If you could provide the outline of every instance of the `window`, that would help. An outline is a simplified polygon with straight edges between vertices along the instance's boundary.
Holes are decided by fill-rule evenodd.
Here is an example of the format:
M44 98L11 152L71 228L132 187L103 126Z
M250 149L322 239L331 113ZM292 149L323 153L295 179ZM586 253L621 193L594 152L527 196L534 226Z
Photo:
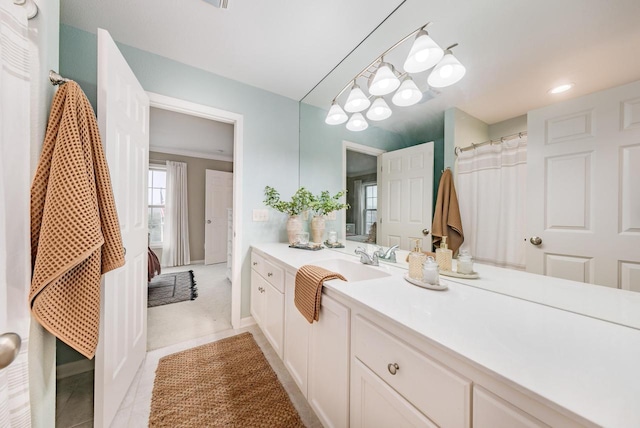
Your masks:
M148 230L150 238L149 240L150 246L161 246L163 242L163 229L165 217L166 187L166 169L162 166L150 166L148 173Z
M377 220L377 184L369 184L364 186L365 188L365 230L368 234L371 228L371 227Z

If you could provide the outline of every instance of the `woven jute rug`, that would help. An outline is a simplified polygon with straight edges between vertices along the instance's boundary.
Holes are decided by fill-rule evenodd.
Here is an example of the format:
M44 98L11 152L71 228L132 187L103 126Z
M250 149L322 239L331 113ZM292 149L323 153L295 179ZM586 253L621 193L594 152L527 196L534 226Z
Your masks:
M250 332L231 337L164 357L159 361L153 389L149 427L304 427L299 415L293 406L286 392Z
M148 283L148 307L152 307L189 300L194 300L198 296L196 284L192 270L180 272L163 274L155 277Z

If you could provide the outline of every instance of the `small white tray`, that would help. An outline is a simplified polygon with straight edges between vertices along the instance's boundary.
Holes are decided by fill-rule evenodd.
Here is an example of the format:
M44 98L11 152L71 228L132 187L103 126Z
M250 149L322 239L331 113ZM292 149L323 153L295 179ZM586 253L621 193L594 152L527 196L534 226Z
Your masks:
M404 274L404 279L410 283L417 286L428 289L441 291L449 288L446 284L441 284L435 285L423 282L424 281L417 280L409 277L408 273Z
M472 279L478 279L480 275L476 272L472 272L471 274L465 274L452 271L440 270L439 273L441 275L459 278Z

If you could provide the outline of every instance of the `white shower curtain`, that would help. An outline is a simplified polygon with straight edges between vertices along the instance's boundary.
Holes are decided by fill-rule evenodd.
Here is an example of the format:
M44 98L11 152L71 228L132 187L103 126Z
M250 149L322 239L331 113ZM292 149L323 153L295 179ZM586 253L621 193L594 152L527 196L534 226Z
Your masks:
M363 200L364 202L363 193L362 180L354 180L354 203L352 208L354 213L353 218L355 225L355 229L354 231L356 235L360 235L364 234L363 229Z
M29 319L27 299L30 282L29 206L30 166L30 44L28 36L28 26L25 8L3 0L0 4L0 335L12 331L23 337L21 351L12 364L0 371L0 427L14 428L31 426L28 373L28 349Z
M165 208L165 217L162 258L162 265L168 267L186 265L190 264L189 236L188 225L187 171L187 163L181 162L167 161L166 175L167 193Z
M463 226L465 233L465 241L462 248L470 251L476 261L516 269L525 269L526 201L526 135L499 144L483 146L473 150L463 152L458 156L457 179L456 183Z

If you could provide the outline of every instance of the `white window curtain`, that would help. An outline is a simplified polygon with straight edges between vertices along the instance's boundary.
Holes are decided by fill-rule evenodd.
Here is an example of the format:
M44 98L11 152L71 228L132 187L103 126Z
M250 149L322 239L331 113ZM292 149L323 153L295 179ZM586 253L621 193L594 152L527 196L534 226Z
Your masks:
M164 236L162 256L162 265L168 267L186 265L190 264L189 236L188 225L187 171L187 163L181 162L167 161L166 194Z
M30 101L31 95L30 57L31 53L26 8L3 0L0 4L0 334L15 332L22 337L22 347L16 359L7 367L0 370L0 427L14 428L31 426L31 415L28 374L28 354L29 318L27 301L30 279L29 213L30 161Z
M462 221L465 233L465 241L462 248L470 251L476 261L521 270L526 268L524 239L526 232L526 149L527 138L523 136L499 144L483 146L473 150L462 152L458 157L457 180L456 184Z
M352 208L354 213L355 233L357 235L361 235L364 233L362 232L363 226L362 228L363 220L362 222L363 214L363 199L364 201L363 194L362 180L354 180L354 203Z

